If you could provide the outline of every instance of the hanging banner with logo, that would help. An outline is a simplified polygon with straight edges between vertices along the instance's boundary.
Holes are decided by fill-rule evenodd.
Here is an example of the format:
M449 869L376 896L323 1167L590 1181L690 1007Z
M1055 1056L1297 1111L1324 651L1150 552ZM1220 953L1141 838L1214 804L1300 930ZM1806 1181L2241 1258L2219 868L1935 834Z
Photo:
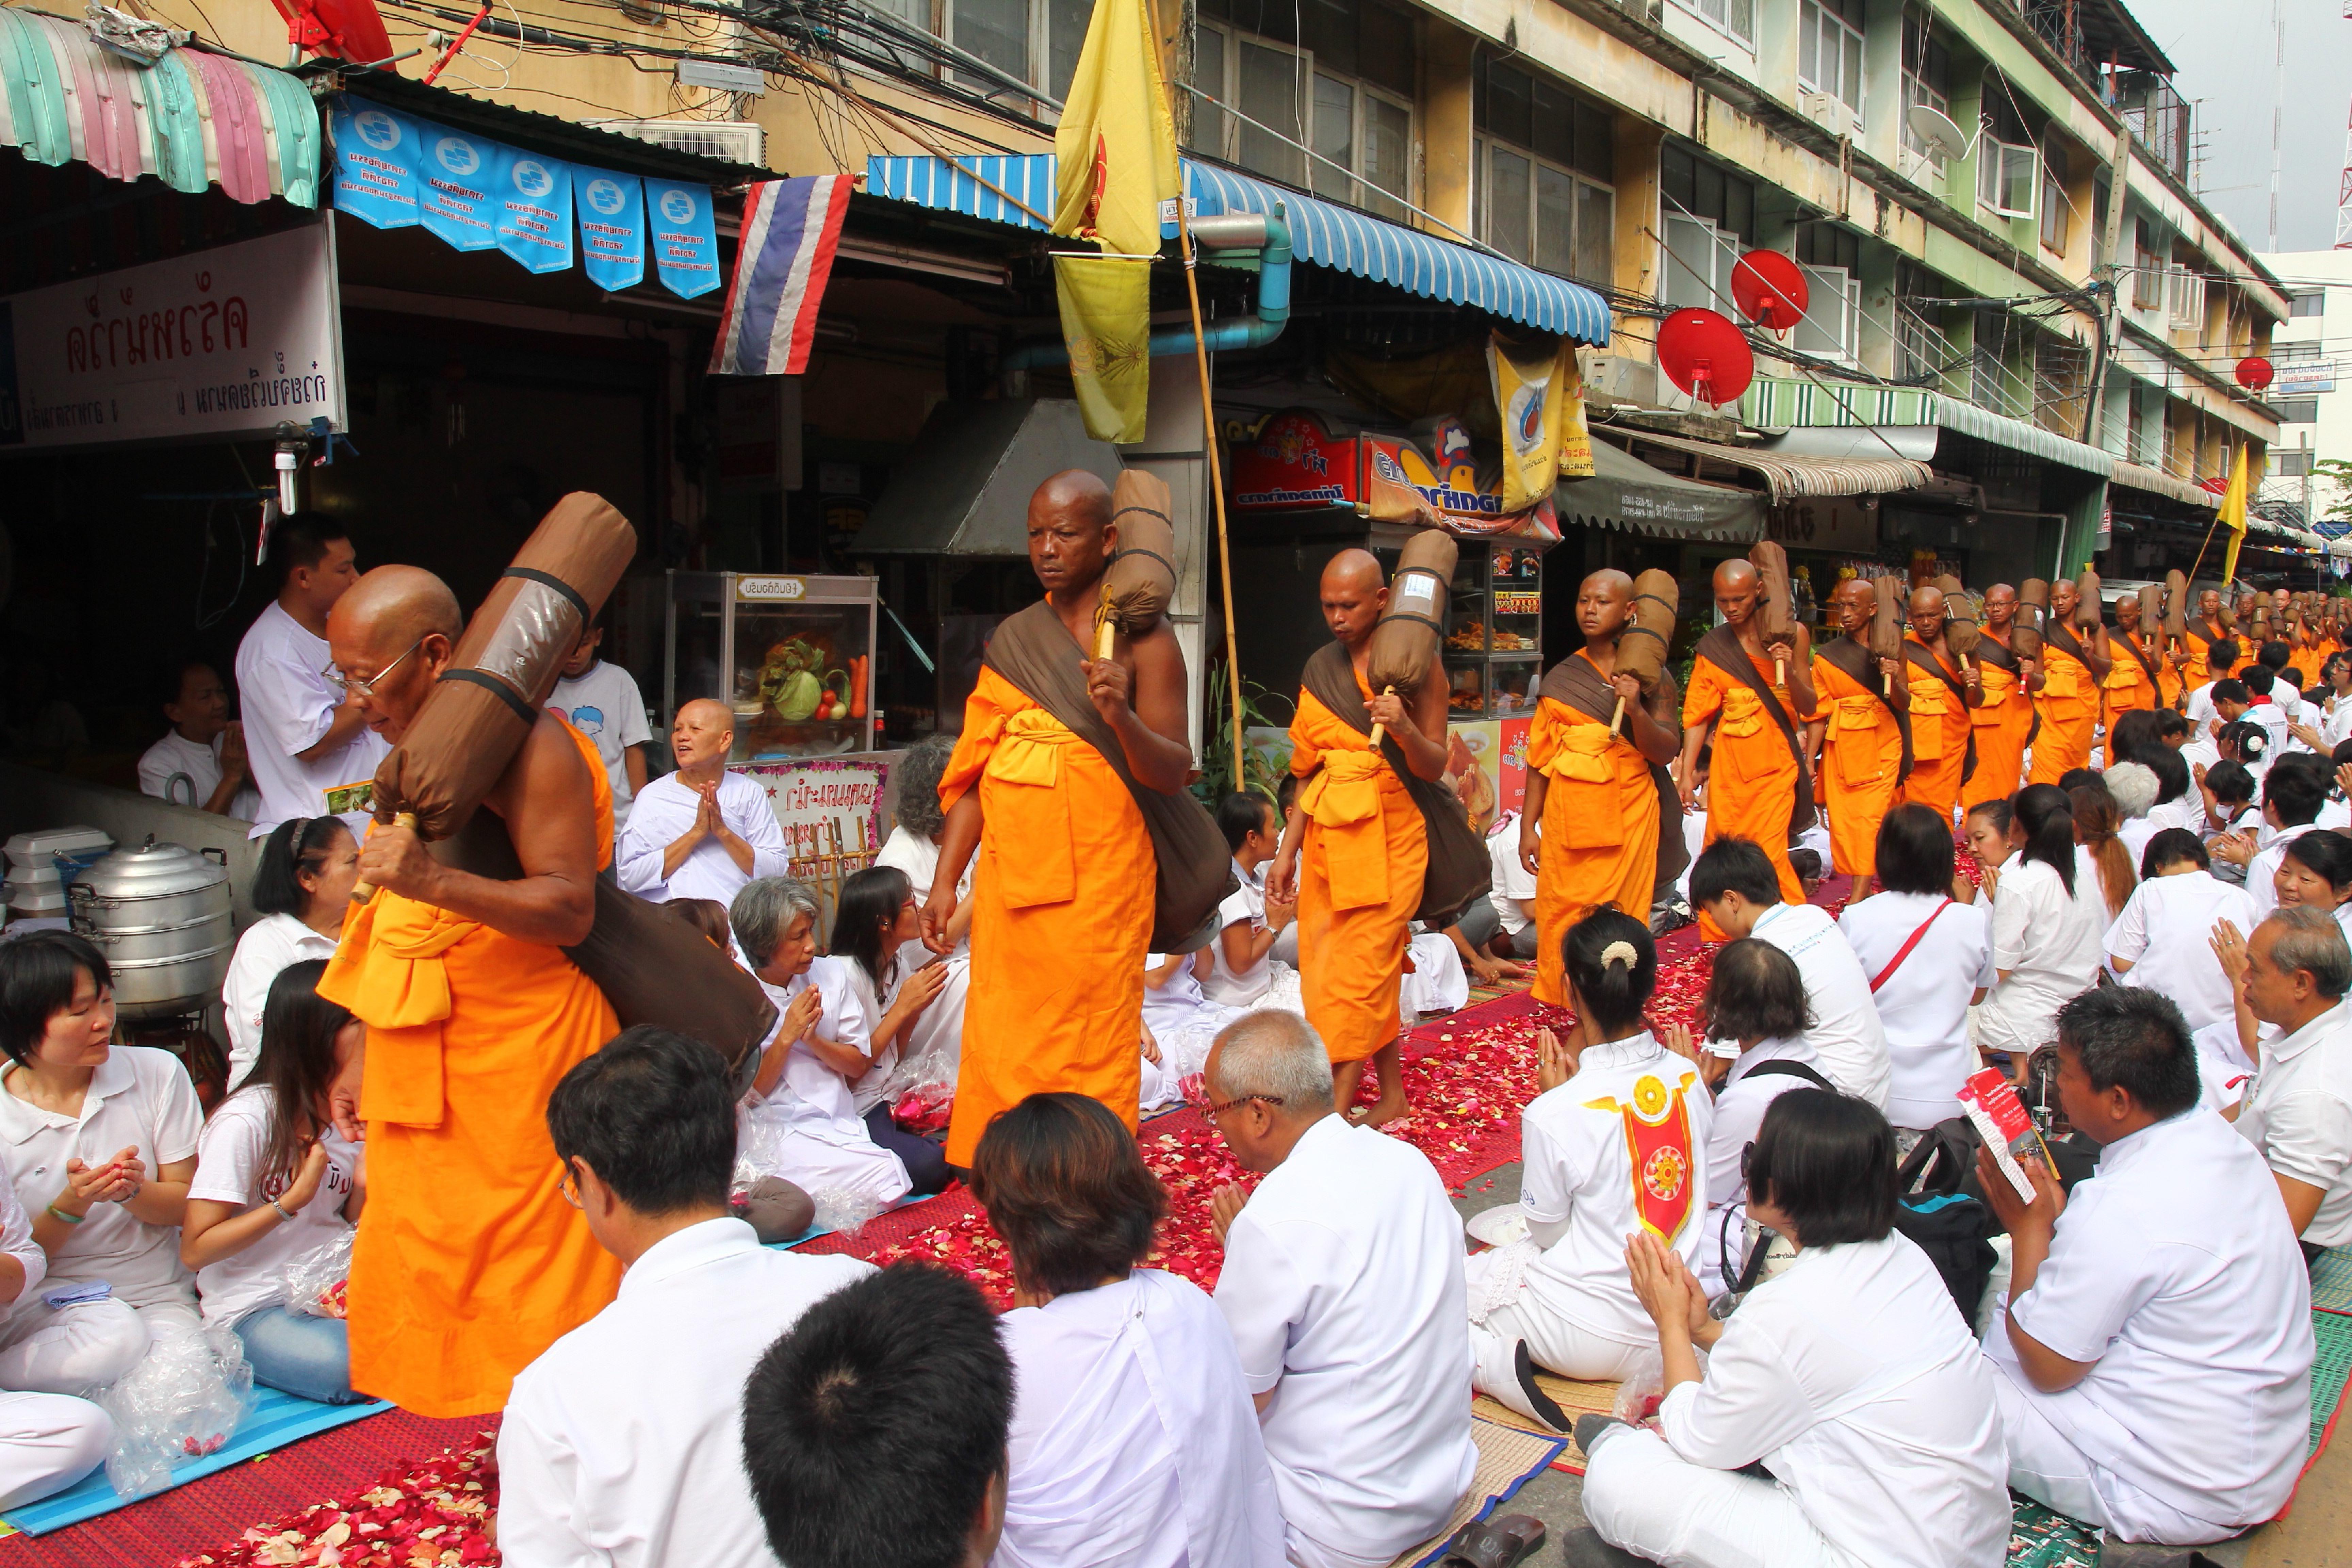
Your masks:
M421 222L425 227L461 252L488 249L496 246L497 192L504 187L514 154L500 144L445 128L421 124L423 148L417 163Z
M572 263L572 226L573 173L569 163L523 153L510 153L504 163L495 222L497 247L535 274L568 270Z
M647 177L643 183L657 274L664 285L679 297L690 299L716 289L720 283L716 231L709 186L676 184Z
M620 291L644 281L645 272L646 223L642 183L635 176L583 169L574 170L574 197L578 211L583 266L590 280L604 290Z
M415 226L419 222L415 161L419 148L419 129L405 115L345 99L339 100L331 115L334 149L334 205L383 230Z

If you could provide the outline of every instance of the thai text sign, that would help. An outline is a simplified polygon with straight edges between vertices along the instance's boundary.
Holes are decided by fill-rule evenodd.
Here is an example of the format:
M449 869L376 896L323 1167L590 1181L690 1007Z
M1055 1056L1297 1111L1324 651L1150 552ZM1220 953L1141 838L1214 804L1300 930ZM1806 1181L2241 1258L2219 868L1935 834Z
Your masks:
M0 299L0 446L44 447L258 434L324 416L340 430L346 421L333 263L325 226L308 226Z

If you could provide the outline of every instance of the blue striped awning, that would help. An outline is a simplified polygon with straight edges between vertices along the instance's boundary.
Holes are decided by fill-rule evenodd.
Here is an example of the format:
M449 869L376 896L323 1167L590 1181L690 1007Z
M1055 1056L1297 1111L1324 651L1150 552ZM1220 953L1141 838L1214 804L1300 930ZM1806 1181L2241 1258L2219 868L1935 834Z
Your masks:
M1285 210L1296 259L1389 285L1422 298L1474 307L1496 316L1601 347L1609 342L1610 312L1601 295L1544 272L1227 170L1188 161L1183 165L1185 187L1198 216L1270 212L1278 201ZM869 194L1045 232L1055 201L1055 163L1053 153L1021 156L971 156L954 162L930 157L869 157L866 188ZM1176 233L1172 220L1162 226L1165 237Z

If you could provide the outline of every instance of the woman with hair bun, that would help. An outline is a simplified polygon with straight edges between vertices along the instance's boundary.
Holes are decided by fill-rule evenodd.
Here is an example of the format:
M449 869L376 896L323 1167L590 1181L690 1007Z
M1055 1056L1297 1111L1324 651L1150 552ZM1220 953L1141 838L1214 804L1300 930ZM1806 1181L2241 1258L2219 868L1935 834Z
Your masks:
M1535 1384L1535 1367L1585 1380L1623 1378L1655 1335L1633 1291L1622 1259L1627 1235L1652 1234L1694 1266L1699 1258L1706 1204L1704 1164L1713 1109L1696 1064L1665 1049L1643 1018L1656 979L1657 952L1644 922L1607 907L1570 927L1563 937L1564 983L1578 1021L1565 1041L1547 1028L1538 1035L1538 1096L1523 1110L1522 1207L1528 1237L1470 1259L1468 1281L1475 1386L1516 1411L1566 1432L1570 1418Z
M264 846L250 890L252 904L261 917L239 937L222 993L229 1042L227 1091L236 1091L252 1071L260 1052L263 1017L271 985L278 973L298 962L333 957L357 876L358 845L349 826L338 816L293 817L278 824Z
M2055 1039L2058 1009L2096 982L2106 921L2095 876L2086 874L2078 855L2072 800L2053 784L2035 784L2020 791L2007 808L2009 860L1984 872L1987 889L1992 896L1991 921L1995 982L1973 1017L1974 1044L1983 1054L2005 1053L2020 1079L2034 1049ZM1992 815L1980 805L1969 819Z

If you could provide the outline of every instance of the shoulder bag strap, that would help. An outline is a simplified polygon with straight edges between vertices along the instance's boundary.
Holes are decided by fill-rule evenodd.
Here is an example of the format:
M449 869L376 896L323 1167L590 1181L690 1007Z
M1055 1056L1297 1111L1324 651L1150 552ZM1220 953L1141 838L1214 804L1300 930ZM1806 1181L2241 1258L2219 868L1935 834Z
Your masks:
M1946 907L1951 907L1953 900L1947 896L1904 943L1888 963L1870 982L1870 990L1874 994L1908 957Z

